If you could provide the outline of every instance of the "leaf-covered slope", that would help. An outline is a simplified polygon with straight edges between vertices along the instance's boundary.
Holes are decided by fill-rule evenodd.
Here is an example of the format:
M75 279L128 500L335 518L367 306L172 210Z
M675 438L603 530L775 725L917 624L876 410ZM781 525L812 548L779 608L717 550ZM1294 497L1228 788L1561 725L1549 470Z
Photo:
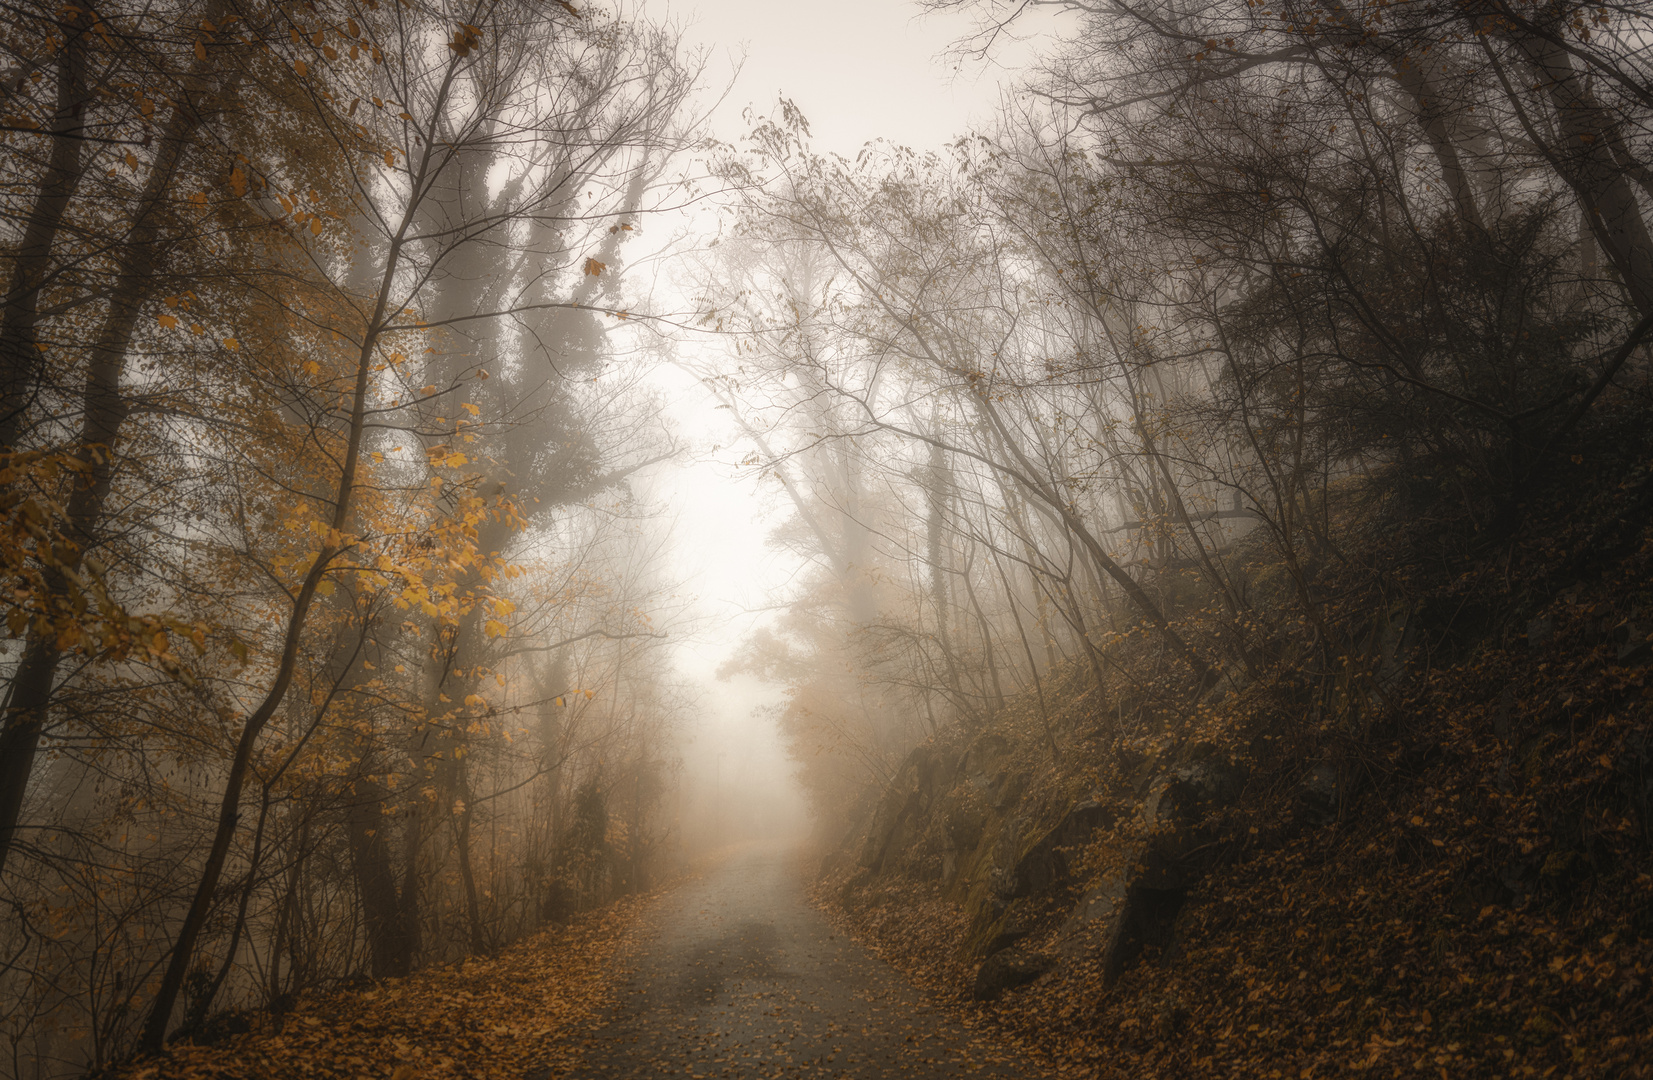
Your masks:
M988 731L949 731L915 753L852 854L831 859L818 896L839 920L929 987L1091 1076L1653 1076L1653 567L1653 456L1633 437L1610 468L1577 470L1535 493L1530 522L1513 541L1418 571L1407 612L1420 628L1381 716L1354 730L1309 707L1295 673L1283 669L1137 737L1123 735L1083 697L1069 700L1062 759L1055 764L1030 710L1008 709ZM1424 549L1417 535L1388 536L1409 557ZM1083 837L1054 834L1085 811Z

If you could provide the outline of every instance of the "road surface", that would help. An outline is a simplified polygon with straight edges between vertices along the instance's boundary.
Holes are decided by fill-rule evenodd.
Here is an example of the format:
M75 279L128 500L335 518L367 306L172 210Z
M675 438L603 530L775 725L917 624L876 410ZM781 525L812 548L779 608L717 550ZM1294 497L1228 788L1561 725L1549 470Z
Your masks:
M718 1078L961 1078L1035 1080L1045 1074L1023 1057L952 1021L890 967L835 930L805 899L794 862L784 848L750 848L662 898L624 960L627 969L612 1016L589 1040L569 1076L578 1080L667 1077Z

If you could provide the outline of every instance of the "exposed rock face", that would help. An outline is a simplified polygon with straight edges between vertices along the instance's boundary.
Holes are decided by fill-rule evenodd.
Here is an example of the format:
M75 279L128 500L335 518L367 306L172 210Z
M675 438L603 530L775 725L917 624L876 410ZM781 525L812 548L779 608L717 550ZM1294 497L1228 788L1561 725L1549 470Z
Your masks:
M934 881L972 917L960 954L981 959L975 995L984 1001L1038 978L1058 963L1082 956L1100 956L1110 982L1150 949L1164 956L1174 952L1176 921L1189 889L1206 870L1211 852L1203 822L1236 799L1244 781L1214 750L1194 748L1177 755L1141 753L1128 788L1107 794L1043 773L1038 781L1002 735L987 733L961 745L933 744L916 750L902 766L874 814L860 852L861 879L894 872ZM1104 852L1103 869L1086 884L1077 877L1078 859L1112 831L1116 849Z
M996 953L983 963L978 970L972 993L973 999L981 1001L995 1000L1006 991L1031 983L1050 971L1058 963L1058 958L1048 954L1028 951L1013 947Z
M1176 921L1190 888L1204 872L1208 861L1197 856L1205 838L1200 826L1207 815L1230 804L1238 795L1242 781L1233 771L1212 762L1194 762L1157 776L1137 808L1147 836L1083 895L1054 939L1062 956L1101 955L1106 980L1110 985L1150 947L1164 956L1174 950Z
M875 874L882 870L892 854L910 846L923 831L938 792L953 780L956 771L943 754L920 746L911 753L880 802L868 829L859 862L863 867Z

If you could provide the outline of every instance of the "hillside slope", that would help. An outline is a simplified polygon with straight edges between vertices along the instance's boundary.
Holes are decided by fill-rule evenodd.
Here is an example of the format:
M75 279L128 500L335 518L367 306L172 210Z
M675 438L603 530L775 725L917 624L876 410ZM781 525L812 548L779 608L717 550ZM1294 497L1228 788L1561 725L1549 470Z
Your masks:
M1653 457L1643 427L1629 422L1595 441L1618 449L1546 480L1512 539L1484 542L1457 523L1366 523L1366 553L1387 546L1389 591L1351 588L1341 630L1368 645L1366 683L1309 675L1288 657L1252 679L1231 678L1197 699L1156 696L1145 659L1120 653L1121 684L1099 696L1076 670L1048 718L1023 700L980 728L953 727L916 749L845 847L827 858L817 896L836 918L934 990L1089 1074L1108 1076L1653 1076L1653 861L1649 857L1653 711Z

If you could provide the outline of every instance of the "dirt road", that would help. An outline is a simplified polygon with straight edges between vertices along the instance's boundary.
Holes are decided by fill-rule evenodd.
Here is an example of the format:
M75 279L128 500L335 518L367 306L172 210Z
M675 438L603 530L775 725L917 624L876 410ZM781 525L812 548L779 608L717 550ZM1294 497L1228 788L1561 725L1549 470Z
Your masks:
M784 848L748 849L665 898L625 960L628 968L612 1018L596 1032L570 1076L582 1080L642 1077L748 1078L791 1077L902 1078L961 1077L1036 1079L1045 1075L1025 1060L951 1021L890 968L830 926L803 896L795 867Z

